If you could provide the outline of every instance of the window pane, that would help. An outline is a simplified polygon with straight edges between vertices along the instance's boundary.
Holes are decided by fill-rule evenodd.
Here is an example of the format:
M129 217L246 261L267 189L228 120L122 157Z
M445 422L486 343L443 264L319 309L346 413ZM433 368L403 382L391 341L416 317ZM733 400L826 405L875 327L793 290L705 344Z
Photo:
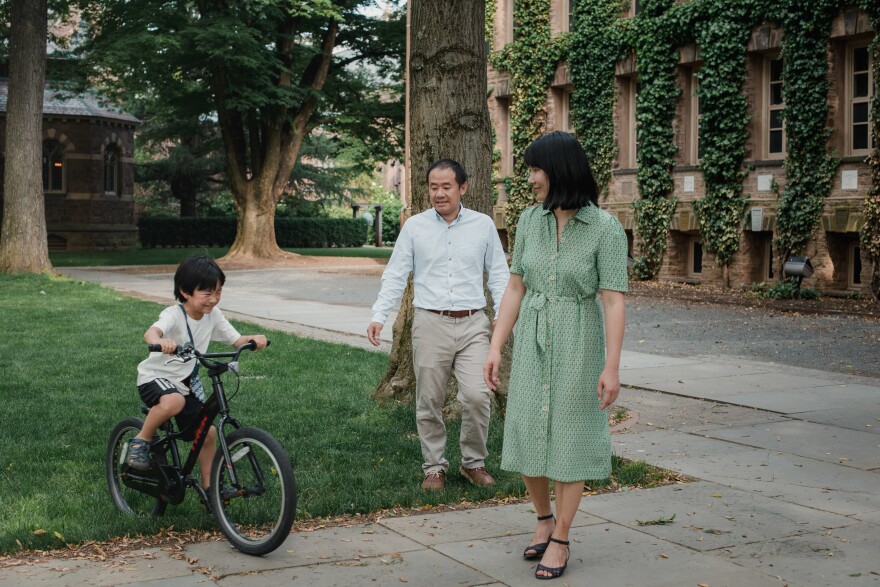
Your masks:
M853 76L853 97L857 98L862 97L867 97L869 90L869 81L867 73L861 73Z
M864 150L868 149L868 134L869 126L866 124L861 124L859 125L854 125L852 131L853 129L852 150Z
M860 251L860 246L853 247L853 269L852 282L855 286L861 284L861 279L862 265Z
M781 105L783 102L783 88L782 84L775 83L770 85L770 101L771 105Z
M692 273L696 274L700 274L702 271L702 246L701 242L695 241L693 244L693 262Z
M62 184L63 170L62 164L59 160L58 162L53 162L51 170L51 175L50 190L61 190L63 183Z
M783 136L782 131L776 130L778 131L770 131L770 142L769 149L770 153L781 153L783 149L782 150Z
M861 72L869 70L868 57L868 47L861 47L853 50L853 71Z
M770 61L770 77L771 81L782 81L782 75L783 63L781 59L775 59Z
M770 128L776 129L782 127L783 123L782 110L771 110L770 113Z
M853 124L868 123L868 108L869 104L865 102L853 104Z

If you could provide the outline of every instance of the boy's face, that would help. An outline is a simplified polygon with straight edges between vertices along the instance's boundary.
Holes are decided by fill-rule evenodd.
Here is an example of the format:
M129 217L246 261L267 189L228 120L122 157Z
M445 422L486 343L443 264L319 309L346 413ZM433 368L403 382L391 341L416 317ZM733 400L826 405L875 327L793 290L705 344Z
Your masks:
M181 293L186 300L183 305L189 315L196 319L200 319L203 315L211 313L214 307L219 303L222 292L222 287L219 283L212 289L197 289L191 294L181 291Z

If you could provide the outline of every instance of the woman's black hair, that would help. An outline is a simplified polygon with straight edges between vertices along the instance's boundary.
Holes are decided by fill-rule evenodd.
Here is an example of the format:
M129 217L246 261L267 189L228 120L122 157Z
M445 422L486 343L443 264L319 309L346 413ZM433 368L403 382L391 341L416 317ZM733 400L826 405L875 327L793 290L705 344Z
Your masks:
M581 145L572 134L558 131L542 135L528 146L524 154L524 161L528 166L542 169L549 179L548 193L542 208L549 210L557 209L568 210L584 207L590 204L598 206L598 189L586 155Z
M225 275L214 259L205 255L190 256L182 261L175 272L174 281L174 294L176 299L182 303L186 301L181 292L191 295L198 289L205 290L213 290L225 283Z

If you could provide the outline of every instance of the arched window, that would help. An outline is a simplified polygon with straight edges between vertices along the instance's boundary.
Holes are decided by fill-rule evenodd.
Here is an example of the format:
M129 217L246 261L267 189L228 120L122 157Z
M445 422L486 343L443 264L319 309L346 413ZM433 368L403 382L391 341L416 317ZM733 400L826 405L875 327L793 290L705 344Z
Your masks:
M52 140L48 140L43 142L42 173L44 192L62 192L64 188L64 166L63 149L60 143Z
M108 145L105 150L103 163L104 167L104 190L106 194L110 194L119 195L119 149L114 145Z

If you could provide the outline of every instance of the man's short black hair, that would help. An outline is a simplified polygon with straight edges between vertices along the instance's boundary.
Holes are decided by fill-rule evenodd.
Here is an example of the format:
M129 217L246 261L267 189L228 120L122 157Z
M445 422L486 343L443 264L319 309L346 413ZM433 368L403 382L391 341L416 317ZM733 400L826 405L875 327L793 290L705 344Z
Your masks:
M434 169L450 169L454 172L456 180L459 186L464 185L467 181L467 173L461 164L452 159L441 159L431 164L426 173L426 182L428 182L430 174Z
M176 299L182 303L186 301L181 292L191 295L198 289L205 290L213 290L225 283L225 275L214 259L205 255L190 256L182 261L175 272L174 281L174 294Z
M598 189L586 155L581 145L571 133L556 131L541 136L528 146L524 154L524 161L530 167L540 168L546 174L549 181L548 194L543 203L544 209L552 210L557 208L568 210L584 207L590 204L598 206Z

